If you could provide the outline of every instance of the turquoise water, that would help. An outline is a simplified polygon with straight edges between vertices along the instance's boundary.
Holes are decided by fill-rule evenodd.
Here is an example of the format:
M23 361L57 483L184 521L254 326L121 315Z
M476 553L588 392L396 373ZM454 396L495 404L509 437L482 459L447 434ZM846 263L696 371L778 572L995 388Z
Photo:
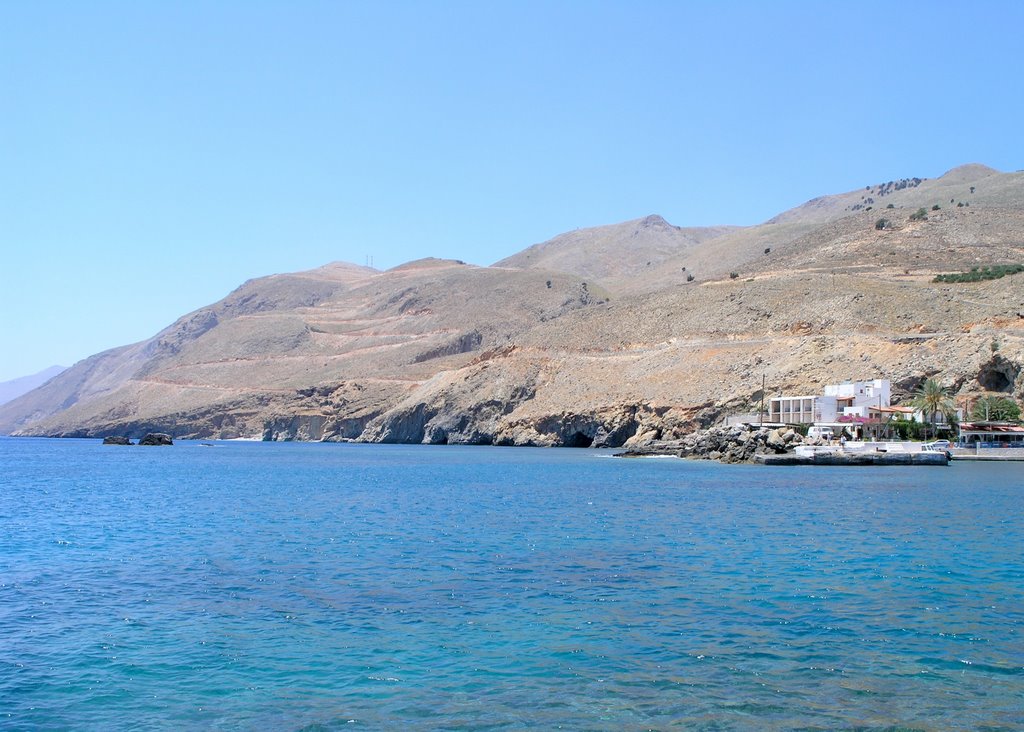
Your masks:
M834 729L838 728L1017 729L1024 727L1024 464L955 464L947 468L770 468L663 460L616 460L591 450L247 443L183 443L167 448L101 446L97 441L0 440L0 729L557 729Z

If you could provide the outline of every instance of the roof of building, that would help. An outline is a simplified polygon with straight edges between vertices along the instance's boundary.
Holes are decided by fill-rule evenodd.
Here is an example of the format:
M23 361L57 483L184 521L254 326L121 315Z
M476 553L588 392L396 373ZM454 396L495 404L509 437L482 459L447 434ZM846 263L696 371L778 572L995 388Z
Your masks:
M1024 425L1018 423L996 422L985 422L964 423L960 424L960 432L1008 433L1024 434Z

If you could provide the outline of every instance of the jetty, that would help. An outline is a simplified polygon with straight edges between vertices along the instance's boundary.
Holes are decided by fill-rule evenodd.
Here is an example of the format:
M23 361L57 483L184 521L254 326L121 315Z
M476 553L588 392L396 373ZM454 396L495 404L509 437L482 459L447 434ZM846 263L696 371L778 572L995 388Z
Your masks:
M944 451L863 450L850 450L802 446L791 452L776 454L759 454L752 457L755 463L775 466L806 465L853 466L879 466L902 465L927 466L947 466L951 457Z
M950 450L953 459L959 461L1019 462L1024 461L1024 450L1020 449L980 448L965 448L955 447Z

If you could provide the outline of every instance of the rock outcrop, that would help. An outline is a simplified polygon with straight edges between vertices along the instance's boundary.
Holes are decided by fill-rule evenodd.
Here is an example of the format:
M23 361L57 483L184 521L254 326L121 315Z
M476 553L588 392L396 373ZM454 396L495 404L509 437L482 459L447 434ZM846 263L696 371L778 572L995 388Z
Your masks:
M652 439L646 442L633 444L620 456L627 457L672 456L683 458L716 460L725 463L753 462L756 455L788 453L797 445L803 444L804 438L793 429L786 428L768 429L742 425L730 427L718 427L696 431L678 440L661 441Z
M173 441L171 436L165 433L148 433L141 438L137 444L141 446L164 446L173 445Z
M122 436L108 436L103 439L102 444L107 445L131 445L133 444L128 437Z

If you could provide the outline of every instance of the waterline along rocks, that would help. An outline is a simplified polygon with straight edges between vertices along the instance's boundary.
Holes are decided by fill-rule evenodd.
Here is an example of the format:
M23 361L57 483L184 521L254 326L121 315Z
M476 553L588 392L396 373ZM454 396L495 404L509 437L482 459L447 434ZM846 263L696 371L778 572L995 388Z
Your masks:
M621 453L621 457L638 457L669 456L682 458L715 460L725 463L754 462L755 456L788 453L796 446L804 443L804 437L791 428L757 428L746 425L698 430L678 440L661 441L652 439L628 444L627 450Z

